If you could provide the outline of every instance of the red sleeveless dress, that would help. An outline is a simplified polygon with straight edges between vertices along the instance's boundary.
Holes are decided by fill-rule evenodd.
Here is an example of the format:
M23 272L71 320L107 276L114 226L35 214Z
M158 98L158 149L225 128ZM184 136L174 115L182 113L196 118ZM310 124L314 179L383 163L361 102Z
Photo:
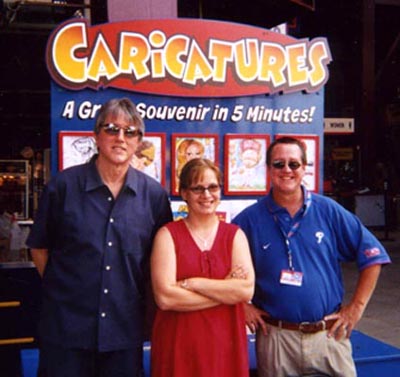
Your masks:
M157 310L152 333L151 348L151 377L243 377L249 375L247 340L243 308L242 304L226 305L220 305L212 308L188 312L168 311ZM238 227L221 221L213 245L210 251L200 251L182 219L168 224L167 226L172 235L175 244L177 261L177 280L193 277L205 277L219 279L224 279L228 274L231 268L231 254L233 239Z

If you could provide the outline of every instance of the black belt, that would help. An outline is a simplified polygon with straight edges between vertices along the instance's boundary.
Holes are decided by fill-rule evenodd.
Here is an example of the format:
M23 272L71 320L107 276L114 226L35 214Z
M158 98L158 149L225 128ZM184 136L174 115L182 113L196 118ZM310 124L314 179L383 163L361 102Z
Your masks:
M295 323L287 322L267 317L263 317L263 320L267 323L273 326L288 330L299 331L303 333L311 334L330 329L336 321L336 319L326 320L321 320L317 322L309 322Z

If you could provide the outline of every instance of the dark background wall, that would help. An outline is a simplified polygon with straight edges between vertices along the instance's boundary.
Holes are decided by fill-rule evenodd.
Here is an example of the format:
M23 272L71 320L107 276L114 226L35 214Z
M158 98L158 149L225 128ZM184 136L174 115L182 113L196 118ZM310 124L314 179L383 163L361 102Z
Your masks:
M165 16L176 13L180 17L206 18L237 22L269 28L286 21L289 26L289 33L297 38L324 36L328 38L333 58L330 68L330 77L325 90L325 117L355 117L356 132L353 136L336 138L333 143L349 145L358 152L355 175L358 185L371 184L374 180L371 167L379 161L383 162L387 171L395 178L400 172L400 150L397 146L400 141L400 56L399 39L400 0L251 0L177 0L161 3L176 5L172 8L164 7ZM82 0L70 0L61 5L27 5L30 1L0 0L0 127L3 132L0 142L0 158L21 158L21 151L26 145L38 150L50 147L50 119L49 77L44 62L45 46L49 34L59 22L74 16L90 15L93 24L121 19L121 9L125 9L124 15L133 19L138 15L137 6L144 6L142 11L150 17L158 14L149 8L159 1L141 2L133 0L109 1L114 4L110 9L104 0L92 0L88 9Z

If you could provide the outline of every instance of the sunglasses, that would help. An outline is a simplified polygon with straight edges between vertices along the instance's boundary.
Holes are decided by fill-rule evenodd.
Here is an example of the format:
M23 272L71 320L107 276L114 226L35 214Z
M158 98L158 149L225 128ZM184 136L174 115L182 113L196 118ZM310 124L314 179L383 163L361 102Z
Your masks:
M271 166L276 169L281 170L287 165L292 171L294 171L300 168L303 165L299 162L295 161L290 161L286 163L286 162L281 160L277 160L272 162Z
M219 192L221 188L220 185L214 184L212 184L207 187L202 186L200 185L192 187L189 188L190 191L197 195L204 194L206 190L210 193L215 193Z
M133 138L138 136L142 136L142 131L136 127L135 126L121 127L112 123L107 123L109 124L104 124L100 127L104 129L104 130L106 134L115 136L119 134L121 129L123 130L124 134L125 137L129 138Z

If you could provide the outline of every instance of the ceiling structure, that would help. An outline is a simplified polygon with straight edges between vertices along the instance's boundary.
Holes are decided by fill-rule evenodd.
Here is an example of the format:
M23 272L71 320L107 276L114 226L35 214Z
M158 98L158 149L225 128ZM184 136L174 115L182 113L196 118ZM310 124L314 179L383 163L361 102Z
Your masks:
M354 117L357 121L366 122L372 116L371 123L380 122L381 111L374 108L384 109L390 104L400 101L400 36L398 22L400 18L400 0L218 0L178 0L178 17L190 17L223 20L270 28L281 23L289 23L289 33L297 38L327 37L333 58L330 68L330 78L325 88L325 116L330 117ZM71 17L88 17L93 24L107 22L106 0L73 0L63 1L41 0L0 0L0 47L2 54L0 61L0 127L8 132L0 143L0 158L19 158L19 152L25 146L31 146L35 149L50 147L50 79L46 69L44 60L47 38L57 24ZM372 128L366 135L374 135L378 131ZM360 135L360 142L366 141Z
M107 18L106 6L104 1L93 1L91 5L84 0L61 1L41 0L0 0L0 49L1 53L0 66L0 127L7 132L0 140L0 158L7 158L16 159L21 158L20 152L26 145L36 149L45 149L50 147L50 77L45 66L45 52L47 40L52 30L61 22L73 17L86 17L97 23L106 22Z

